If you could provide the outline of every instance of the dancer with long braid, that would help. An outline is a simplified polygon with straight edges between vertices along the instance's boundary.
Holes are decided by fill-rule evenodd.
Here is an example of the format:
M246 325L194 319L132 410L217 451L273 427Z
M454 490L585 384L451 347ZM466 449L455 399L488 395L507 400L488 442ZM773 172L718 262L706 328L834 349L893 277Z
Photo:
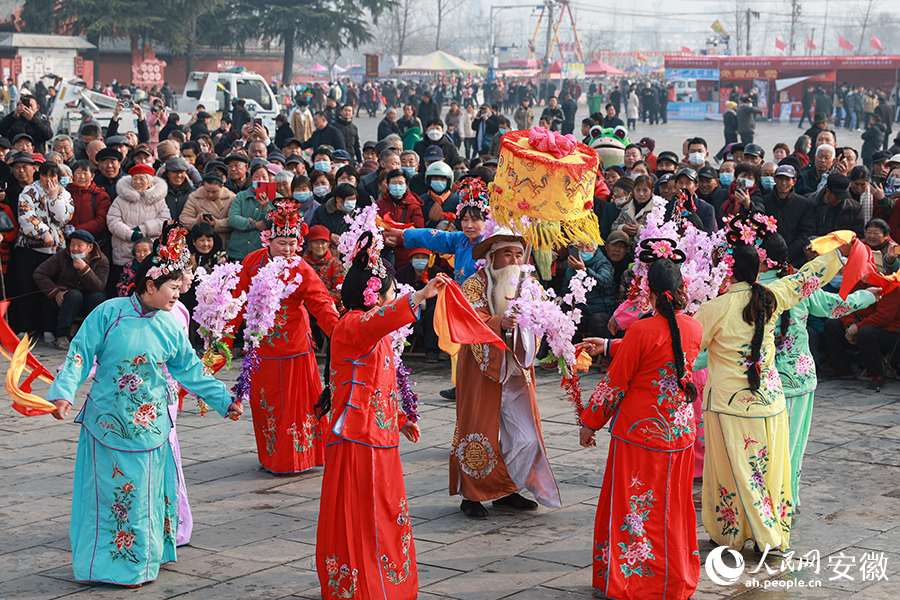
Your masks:
M626 331L608 371L581 415L580 445L593 446L595 431L610 421L611 444L595 522L593 585L608 598L685 599L692 597L698 584L700 567L696 529L696 518L692 500L694 424L692 402L698 394L690 373L702 339L701 325L693 318L677 313L687 305L681 271L671 259L656 260L648 269L649 303L657 313L633 323ZM588 351L595 354L606 349L606 340L590 337L584 341ZM684 260L684 253L674 249L676 259Z
M795 513L801 504L798 489L803 457L807 444L812 416L813 401L817 382L815 363L809 349L809 339L806 326L809 315L825 318L835 318L867 307L880 299L882 290L876 286L851 293L845 301L837 294L818 290L791 309L783 311L775 325L776 367L781 379L788 413L791 468L791 489ZM763 240L760 250L760 273L758 281L764 285L769 285L776 280L791 273L786 242L780 234L774 233Z
M757 281L760 267L756 231L762 228L774 233L774 220L754 215L746 221L732 220L729 238L731 245L722 258L733 261L729 292L702 305L694 316L703 326L702 349L708 349L709 378L703 406L706 449L703 477L702 523L714 543L738 550L751 538L759 549L788 550L793 507L787 410L781 380L775 365L774 324L782 312L795 306L831 280L842 266L838 251L827 253L806 264L799 272L764 285ZM849 253L849 243L838 249L843 255Z

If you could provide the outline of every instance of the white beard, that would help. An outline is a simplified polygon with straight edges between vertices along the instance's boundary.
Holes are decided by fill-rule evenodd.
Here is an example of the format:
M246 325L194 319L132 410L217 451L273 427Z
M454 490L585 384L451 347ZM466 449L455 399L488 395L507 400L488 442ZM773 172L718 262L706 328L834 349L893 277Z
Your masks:
M487 266L487 270L491 284L488 292L491 311L492 315L504 316L508 309L511 299L515 296L518 286L518 281L521 271L521 267L517 265L513 264L501 269L496 269L491 266Z

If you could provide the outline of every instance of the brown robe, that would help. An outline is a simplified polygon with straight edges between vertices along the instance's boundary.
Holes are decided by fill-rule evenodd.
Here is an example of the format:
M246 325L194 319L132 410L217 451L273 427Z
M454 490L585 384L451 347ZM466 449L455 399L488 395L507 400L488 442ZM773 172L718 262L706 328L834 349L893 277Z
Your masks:
M503 386L500 381L504 352L490 344L463 345L458 355L457 378L457 421L450 456L450 495L462 494L465 499L479 502L495 500L517 492L519 488L510 476L500 448L501 401ZM527 479L529 489L543 481L552 480L541 431L540 415L536 399L533 366L521 369L508 353L507 369L519 369L525 382L535 427L543 453L543 460L537 461ZM462 284L463 293L487 325L503 338L500 326L501 317L490 313L487 295L487 275L482 268ZM545 487L535 495L542 504L559 507L559 489L549 490ZM521 349L521 341L516 346Z

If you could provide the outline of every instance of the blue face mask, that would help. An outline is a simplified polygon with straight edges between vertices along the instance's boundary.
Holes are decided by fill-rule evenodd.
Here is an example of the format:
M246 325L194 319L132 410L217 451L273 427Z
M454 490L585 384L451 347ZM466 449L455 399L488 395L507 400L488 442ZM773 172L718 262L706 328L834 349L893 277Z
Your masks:
M441 181L433 180L430 182L430 186L433 191L437 193L442 193L446 190L448 185L446 181Z
M426 269L428 265L429 259L425 258L418 258L410 260L415 270L422 271Z
M406 184L390 184L389 189L390 195L397 199L402 198L405 194L407 190Z
M775 185L775 178L770 176L765 176L761 178L761 185L765 190L769 191L773 189Z
M299 202L303 203L309 200L312 196L312 192L308 191L293 192L293 198Z
M403 166L405 167L401 167L401 168L410 178L416 175L416 167Z
M579 252L581 260L584 262L586 262L590 260L595 256L595 252Z
M502 135L508 132L510 130L503 128L499 128L498 131L499 134Z
M314 169L324 172L329 172L331 168L331 162L326 160L327 161L319 161L314 163Z
M719 180L722 185L726 187L730 186L734 179L733 173L721 173L719 176Z
M71 178L67 177L68 176L64 176L59 179L59 182L62 187L66 187L67 185L71 183Z

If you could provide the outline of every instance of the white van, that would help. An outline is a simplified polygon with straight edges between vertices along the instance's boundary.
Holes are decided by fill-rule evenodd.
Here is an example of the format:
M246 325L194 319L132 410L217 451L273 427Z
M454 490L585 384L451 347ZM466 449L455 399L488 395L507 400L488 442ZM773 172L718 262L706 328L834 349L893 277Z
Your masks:
M231 101L234 97L244 99L246 108L252 117L262 119L262 123L267 127L270 136L274 137L275 127L274 120L281 108L275 95L262 75L247 71L242 67L233 67L225 72L192 72L189 76L182 95L176 100L176 109L178 113L194 114L199 104L205 105L206 111L211 113L230 114L232 108ZM182 119L183 124L189 122L190 117L186 120Z
M674 79L669 82L674 89L676 102L699 102L699 98L696 87L696 80Z

